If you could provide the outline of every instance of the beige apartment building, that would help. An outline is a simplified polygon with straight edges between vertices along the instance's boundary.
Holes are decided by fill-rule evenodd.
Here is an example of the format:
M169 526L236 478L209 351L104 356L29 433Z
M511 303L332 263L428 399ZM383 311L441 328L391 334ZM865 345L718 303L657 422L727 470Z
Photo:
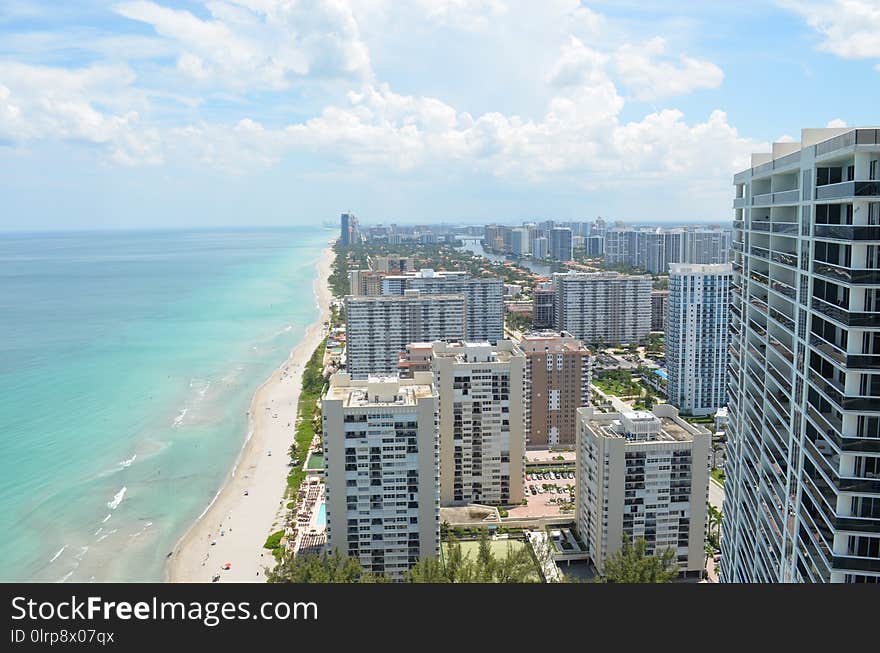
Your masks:
M374 377L360 381L352 380L348 374L338 373L331 377L330 386L322 402L323 436L328 548L358 559L365 569L400 579L419 558L439 556L439 504L437 398L430 373L418 373L410 380Z
M623 535L632 539L643 538L647 541L649 554L658 554L668 548L674 548L681 575L699 577L704 570L711 433L679 419L677 410L669 404L657 404L652 412L596 413L592 407L578 409L576 526L600 574L607 559L621 548Z
M526 358L526 435L528 447L574 447L576 439L577 409L589 405L591 376L591 352L582 342L566 332L543 331L524 335L519 344Z
M514 341L501 340L496 344L458 342L454 343L434 342L432 366L435 384L439 398L441 503L445 505L462 505L470 503L505 505L522 503L523 497L525 443L524 420L524 355Z

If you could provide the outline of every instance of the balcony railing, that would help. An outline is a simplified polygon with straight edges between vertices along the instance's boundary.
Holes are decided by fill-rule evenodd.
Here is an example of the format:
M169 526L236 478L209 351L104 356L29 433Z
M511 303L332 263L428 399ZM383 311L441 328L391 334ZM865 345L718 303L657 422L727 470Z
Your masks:
M880 144L880 130L876 129L858 129L846 133L823 142L818 143L814 147L814 156L821 156L837 150L855 145L875 145Z
M763 231L770 232L770 223L766 221L751 220L751 226L752 230L757 231Z
M788 266L793 268L797 268L797 255L780 252L771 252L771 260L777 263Z
M874 313L852 312L846 309L832 305L818 298L812 298L812 308L827 317L847 327L869 327L880 328L880 313Z
M796 188L784 191L774 192L772 198L772 202L774 205L797 204L800 200L799 196L800 194L800 190Z
M842 225L816 224L814 234L818 237L841 240L874 241L880 241L880 226L864 226Z
M837 282L862 285L880 285L880 270L870 269L858 269L848 268L821 261L813 261L813 270L815 274L831 279Z
M763 194L753 195L751 203L754 206L768 206L772 205L773 193L767 193Z
M799 230L798 223L772 223L771 227L772 233L787 234L792 234L797 235Z
M880 197L880 182L876 181L849 181L819 186L815 189L815 200L821 200L836 199L854 197Z

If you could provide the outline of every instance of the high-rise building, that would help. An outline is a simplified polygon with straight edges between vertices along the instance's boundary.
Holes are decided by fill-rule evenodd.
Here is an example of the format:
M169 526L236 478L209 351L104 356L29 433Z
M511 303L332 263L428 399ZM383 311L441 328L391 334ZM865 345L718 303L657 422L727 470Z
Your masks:
M570 228L555 227L549 231L549 258L559 261L570 261L573 257L573 247L572 232Z
M549 244L548 237L536 237L532 242L532 257L537 260L543 260L548 258L550 253L549 248Z
M546 331L527 334L522 337L520 346L526 358L526 429L527 445L531 447L574 447L576 436L577 409L589 405L591 376L591 352L580 341L569 334Z
M401 296L357 297L348 295L345 299L346 323L346 368L352 378L361 380L373 375L389 375L398 373L399 354L411 343L440 340L462 340L465 336L465 299L460 295L422 295L417 291L409 291L407 295Z
M357 218L352 213L342 213L340 221L340 244L345 247L360 243L360 237Z
M377 296L381 294L382 286L382 281L385 276L385 273L368 270L362 270L356 269L349 271L349 294L354 295Z
M421 372L410 380L376 377L356 382L343 372L333 375L322 403L324 467L328 548L355 557L366 570L400 579L420 558L439 557L440 535L439 510L439 435L437 425L437 398L430 373Z
M532 322L535 329L544 329L551 328L554 323L554 303L555 291L551 283L541 283L535 286L533 293L533 318Z
M373 258L371 268L376 271L392 274L399 274L415 270L415 263L413 257L399 256L390 256L377 256Z
M652 412L597 413L592 407L579 408L577 430L576 527L597 569L602 574L607 560L621 548L623 539L645 538L648 553L658 555L668 548L674 549L681 575L699 578L705 567L705 546L711 434L680 419L675 408L668 404L657 404Z
M730 261L732 231L728 229L695 229L684 230L682 234L682 254L681 261L696 264L722 264Z
M668 290L651 290L651 331L662 332L666 330L669 292Z
M589 236L584 238L584 252L587 257L596 257L604 255L605 252L604 237L600 236Z
M725 582L815 582L880 583L880 281L880 129L835 128L802 130L800 143L773 143L772 153L752 155L752 167L734 176L733 300L731 309L731 339L721 576Z
M530 254L530 245L529 230L526 228L516 228L512 230L511 242L512 240L512 252L514 255L522 257Z
M651 326L651 298L652 278L647 275L625 275L611 272L591 273L568 272L553 274L555 319L554 330L569 332L575 337L589 343L597 342L612 343L632 343L640 341L647 337Z
M524 421L524 355L513 341L501 340L494 346L487 343L434 343L432 365L439 400L441 492L441 502L445 505L460 505L470 503L505 505L521 503L523 498L525 444Z
M670 269L668 311L666 333L667 387L668 401L683 413L700 416L713 414L726 403L730 290L732 271L730 264L701 265L683 264L671 264Z
M466 329L465 338L470 341L486 341L494 342L503 337L503 299L504 295L503 280L496 278L473 278L465 271L435 271L431 269L423 269L417 272L385 277L382 282L382 293L388 295L402 295L408 290L417 290L424 295L445 294L460 294L466 299Z

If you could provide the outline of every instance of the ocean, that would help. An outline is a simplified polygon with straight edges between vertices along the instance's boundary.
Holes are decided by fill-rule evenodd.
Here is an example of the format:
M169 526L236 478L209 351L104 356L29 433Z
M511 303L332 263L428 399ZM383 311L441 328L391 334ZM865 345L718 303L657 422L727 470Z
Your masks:
M231 470L246 435L248 406L255 390L283 361L319 313L313 291L316 261L334 232L323 228L0 234L0 581L160 581L167 555L182 534L206 508Z

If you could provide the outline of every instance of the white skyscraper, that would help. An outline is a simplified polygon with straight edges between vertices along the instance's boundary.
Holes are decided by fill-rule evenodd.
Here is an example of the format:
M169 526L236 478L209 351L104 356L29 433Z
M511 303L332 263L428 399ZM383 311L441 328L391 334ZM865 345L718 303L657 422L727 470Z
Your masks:
M345 298L346 321L346 369L353 379L365 379L371 375L388 375L397 373L400 352L405 351L407 344L415 342L431 342L437 340L462 340L465 336L465 298L461 295L422 295L417 291L407 291L412 294L401 296L349 296Z
M811 582L880 583L880 255L880 129L835 128L802 130L800 143L773 143L772 153L752 155L752 167L735 175L734 262L726 469L721 575L724 582Z
M502 505L519 504L523 498L524 459L525 453L524 382L525 357L517 345L509 340L500 340L494 347L488 343L433 343L432 367L439 396L440 438L441 499L444 505L479 503Z
M328 548L356 558L365 569L399 579L419 558L439 556L439 501L437 400L430 372L417 372L412 379L400 380L395 377L354 381L345 373L334 374L322 405Z
M568 332L577 338L586 342L627 343L637 342L647 337L651 327L651 300L652 278L646 275L624 275L612 272L602 273L587 273L570 272L553 274L555 320L554 325L555 330Z
M669 547L674 550L680 571L683 575L699 577L704 569L711 434L680 419L675 408L667 404L657 404L652 412L598 413L592 407L578 408L577 441L577 477L576 528L600 574L608 558L621 548L623 535L630 539L645 538L649 554L660 554Z
M726 404L730 288L732 273L731 264L697 265L677 263L670 266L669 292L666 331L666 351L668 378L668 401L685 414L698 415L712 414Z

